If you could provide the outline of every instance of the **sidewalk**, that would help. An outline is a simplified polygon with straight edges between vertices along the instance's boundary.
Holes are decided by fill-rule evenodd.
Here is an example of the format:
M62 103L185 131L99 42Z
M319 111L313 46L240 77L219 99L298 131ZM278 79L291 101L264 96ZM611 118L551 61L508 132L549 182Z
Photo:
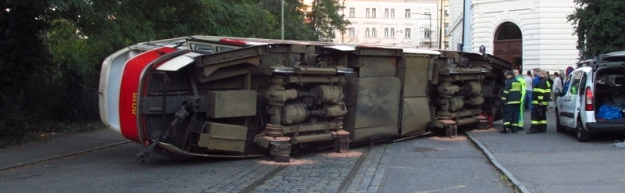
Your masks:
M106 147L111 145L129 142L119 134L111 130L105 130L83 133L61 135L44 141L0 150L0 171L5 170L24 165L26 165L43 161L58 157L64 157L74 155L76 154Z

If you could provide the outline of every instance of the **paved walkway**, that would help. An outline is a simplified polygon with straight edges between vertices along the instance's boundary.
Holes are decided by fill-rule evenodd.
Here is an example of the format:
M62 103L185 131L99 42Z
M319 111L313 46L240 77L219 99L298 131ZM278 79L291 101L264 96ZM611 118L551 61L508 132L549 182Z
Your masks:
M65 134L40 142L4 149L0 149L0 170L4 170L23 165L26 165L43 161L60 156L69 156L105 147L110 145L128 142L120 135L111 130L101 130L92 132L75 134Z

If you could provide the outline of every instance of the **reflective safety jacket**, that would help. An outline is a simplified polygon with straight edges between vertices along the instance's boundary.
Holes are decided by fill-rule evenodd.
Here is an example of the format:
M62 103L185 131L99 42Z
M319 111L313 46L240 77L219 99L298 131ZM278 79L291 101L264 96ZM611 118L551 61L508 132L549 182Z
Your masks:
M522 84L516 78L512 78L507 81L502 95L501 100L504 101L504 104L521 104L522 94Z
M520 75L514 78L521 84L521 102L522 100L522 103L525 98L526 87L526 83L524 77Z
M534 104L544 106L548 106L549 104L551 93L551 86L549 82L544 78L540 78L537 84L534 86L533 91L533 99L532 104Z

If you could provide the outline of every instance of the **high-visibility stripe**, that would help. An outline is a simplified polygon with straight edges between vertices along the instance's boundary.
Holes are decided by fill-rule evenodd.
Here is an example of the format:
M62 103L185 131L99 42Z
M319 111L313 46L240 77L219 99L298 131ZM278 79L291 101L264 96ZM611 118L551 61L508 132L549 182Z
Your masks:
M507 98L506 97L502 97L501 100L505 101Z
M506 103L508 104L520 104L520 101L510 101L508 102Z
M539 121L535 121L533 120L532 119L531 124L539 124Z
M512 124L510 125L512 126L518 126L518 124L514 123Z
M510 91L516 91L521 92L523 90L521 89L510 89ZM504 90L504 92L505 92L505 91Z
M540 123L538 124L547 124L547 120L542 120L538 122Z
M510 122L504 122L503 125L510 125Z
M537 96L538 100L543 100L543 96L538 96L538 98Z
M549 104L549 102L542 102L541 105L546 106L550 105Z
M540 103L536 100L534 100L533 99L532 104L534 104L538 105Z
M506 90L505 89L504 93L507 94L510 92Z

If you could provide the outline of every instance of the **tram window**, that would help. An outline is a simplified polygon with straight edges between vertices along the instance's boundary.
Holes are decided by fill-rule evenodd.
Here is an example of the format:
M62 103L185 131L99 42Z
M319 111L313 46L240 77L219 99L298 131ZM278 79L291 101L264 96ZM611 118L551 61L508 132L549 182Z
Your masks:
M225 47L217 47L220 53L221 52L227 51L234 50L233 48Z
M211 53L215 53L215 51L214 47L210 45L194 44L194 51L200 52Z

